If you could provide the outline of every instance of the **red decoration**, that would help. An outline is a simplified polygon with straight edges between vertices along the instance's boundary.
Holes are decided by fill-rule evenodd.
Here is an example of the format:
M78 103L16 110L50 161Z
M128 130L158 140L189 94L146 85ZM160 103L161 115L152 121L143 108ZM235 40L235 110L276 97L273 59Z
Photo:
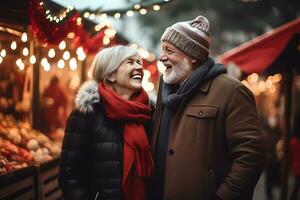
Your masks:
M75 46L82 46L86 53L93 53L98 52L99 48L103 47L103 42L104 32L106 28L103 28L100 32L93 36L86 32L81 24L77 25L77 20L81 15L76 11L72 11L72 16L68 17L65 21L59 23L51 22L46 18L44 6L40 4L41 0L29 0L29 8L28 13L33 31L38 40L45 44L49 44L56 45L64 39L70 32L74 32L75 36ZM109 46L113 45L116 43L114 39L111 39Z

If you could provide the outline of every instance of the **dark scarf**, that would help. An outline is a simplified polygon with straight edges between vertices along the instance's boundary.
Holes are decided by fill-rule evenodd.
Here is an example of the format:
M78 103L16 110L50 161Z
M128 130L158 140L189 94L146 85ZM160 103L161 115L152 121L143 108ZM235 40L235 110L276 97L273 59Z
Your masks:
M226 73L226 70L222 64L215 64L215 62L210 56L207 61L203 64L195 69L191 75L179 86L174 84L169 84L163 83L162 92L162 103L167 107L171 108L175 108L179 106L182 101L183 98L189 96L189 95L194 93L199 87L200 86L208 81L213 79L220 74L225 73Z
M107 86L100 82L98 89L108 117L112 119L118 119L125 120L124 131L123 161L123 174L122 187L124 194L124 200L145 200L145 177L153 176L154 170L154 165L150 151L150 147L146 133L143 124L145 122L151 118L151 108L149 104L149 99L147 93L143 90L132 100L125 100Z

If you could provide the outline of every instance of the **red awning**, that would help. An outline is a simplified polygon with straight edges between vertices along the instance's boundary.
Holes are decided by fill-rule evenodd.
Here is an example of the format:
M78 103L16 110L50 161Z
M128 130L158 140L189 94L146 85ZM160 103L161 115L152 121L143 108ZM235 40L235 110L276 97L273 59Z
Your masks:
M233 63L239 67L242 71L248 74L251 73L260 73L266 70L285 48L287 44L296 33L300 33L300 18L297 19L272 30L245 43L241 45L226 52L219 57L219 61L224 64Z

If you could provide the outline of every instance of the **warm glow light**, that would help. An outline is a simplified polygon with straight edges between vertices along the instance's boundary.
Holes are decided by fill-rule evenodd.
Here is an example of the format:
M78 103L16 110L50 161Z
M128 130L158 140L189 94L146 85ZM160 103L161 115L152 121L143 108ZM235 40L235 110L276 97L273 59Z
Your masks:
M100 19L103 20L107 18L107 14L106 13L102 13L104 14L101 14Z
M119 19L121 16L121 14L119 13L115 13L114 16L115 19Z
M108 45L110 43L110 39L106 36L104 36L103 39L103 43L104 45Z
M28 39L27 33L23 32L25 33L22 33L21 38L22 42L26 42Z
M70 59L70 55L69 51L65 51L63 55L63 59L67 61L68 60Z
M59 47L60 50L64 50L66 47L66 42L64 40L60 42Z
M82 47L79 47L76 52L79 60L83 61L86 57L86 55Z
M69 39L74 39L75 35L75 33L73 32L69 32L67 36Z
M51 65L48 63L46 63L43 67L46 72L47 72L51 70Z
M148 70L142 70L144 71L144 75L143 78L145 81L149 79L151 75L150 71Z
M70 82L70 86L72 89L76 89L79 85L80 83L80 79L78 75L75 75Z
M162 62L161 61L157 61L157 67L159 71L159 72L163 74L164 73L166 68Z
M54 58L55 56L55 50L52 48L51 48L48 53L48 55L50 58Z
M94 20L95 18L95 14L90 14L89 18L90 20Z
M30 58L30 62L31 64L35 64L36 62L36 58L33 54Z
M129 9L126 13L126 15L130 17L134 15L134 12L130 10Z
M136 49L138 48L138 45L133 43L133 45L132 43L129 47Z
M147 12L147 10L143 8L143 9L140 10L140 14L143 15L145 15Z
M28 56L29 55L29 51L27 47L23 48L23 51L22 52L24 56Z
M143 82L142 84L144 89L147 91L152 91L154 88L154 84L151 82Z
M60 59L57 64L57 67L60 69L64 68L65 64L64 60L62 59Z
M138 10L139 9L142 7L138 4L137 4L133 6L135 7L134 8Z
M48 64L48 60L45 58L44 57L41 61L41 65L44 66Z
M151 62L155 61L156 57L155 54L152 53L151 52L147 58L148 61Z
M247 81L251 84L252 83L257 82L259 77L258 74L254 73L252 74L247 77Z
M90 14L89 12L85 12L84 15L85 18L88 18Z
M145 49L141 48L138 49L138 54L143 58L145 59L149 56L149 52Z
M3 59L0 55L0 65L3 61Z
M20 58L18 60L17 58L16 64L21 71L25 69L25 65Z
M116 32L116 30L112 29L108 28L110 29L106 29L105 32L105 34L110 38L115 36Z
M11 44L11 46L10 46L12 50L16 50L17 46L16 40L15 42L14 40Z
M154 5L153 8L153 10L157 11L160 10L160 6L158 5Z
M5 58L4 57L6 56L6 50L4 49L2 49L0 53L1 57Z
M70 68L72 70L76 70L77 68L77 62L75 58L71 58L69 62Z

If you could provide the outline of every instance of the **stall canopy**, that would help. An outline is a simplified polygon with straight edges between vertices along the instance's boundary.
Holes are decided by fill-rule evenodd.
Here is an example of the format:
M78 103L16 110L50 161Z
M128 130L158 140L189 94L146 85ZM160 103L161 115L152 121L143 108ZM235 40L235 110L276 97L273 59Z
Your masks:
M272 30L245 43L233 49L226 52L219 57L219 61L224 64L228 64L232 63L238 66L243 72L247 74L254 73L261 73L266 71L273 72L283 71L288 67L296 67L300 68L300 18L297 19Z

